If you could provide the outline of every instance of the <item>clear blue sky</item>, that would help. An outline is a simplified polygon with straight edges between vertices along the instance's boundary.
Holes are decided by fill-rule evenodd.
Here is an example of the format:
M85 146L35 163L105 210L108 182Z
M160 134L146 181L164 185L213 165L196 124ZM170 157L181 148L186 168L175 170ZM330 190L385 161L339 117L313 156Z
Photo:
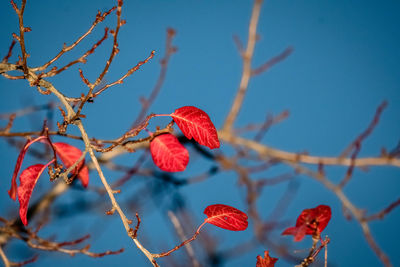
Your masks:
M368 125L380 103L385 99L390 103L373 135L363 143L360 156L377 156L383 146L389 150L396 146L400 138L400 25L399 21L400 5L399 1L291 0L273 0L264 2L259 23L259 37L253 63L257 66L292 45L294 54L271 70L251 80L242 111L235 126L262 122L268 112L276 114L286 109L290 110L290 118L272 129L264 139L266 145L290 151L307 151L311 154L336 156ZM167 27L172 27L178 31L174 43L179 49L171 60L166 81L157 100L150 110L155 113L169 113L181 106L192 105L205 110L218 128L222 125L240 81L241 60L231 36L237 34L244 43L247 37L247 29L253 1L158 1L126 1L122 12L127 23L121 30L119 42L120 52L106 77L107 82L113 81L128 69L148 56L152 49L156 51L156 57L119 86L110 89L83 111L87 118L84 122L90 136L107 139L117 137L130 126L140 108L138 97L148 95L158 76L160 59L163 54ZM105 11L116 3L110 0L92 1L47 1L27 1L25 23L33 29L26 36L30 66L41 65L58 52L65 41L68 45L89 27L97 10ZM42 233L49 236L60 231L60 238L77 237L91 231L93 237L93 251L126 248L125 254L97 259L77 255L73 258L55 253L44 253L33 266L84 266L107 266L114 265L149 266L144 258L131 243L117 217L94 216L107 209L108 204L96 211L66 219L57 219ZM346 221L337 198L318 183L307 177L299 176L300 187L284 218L294 221L302 209L328 203L332 208L334 217L324 232L330 236L329 259L333 266L380 266L378 260L366 243L359 226L353 221ZM399 197L399 169L392 167L371 167L368 172L357 169L345 192L355 204L372 212L377 212ZM237 175L232 172L224 172L202 183L180 188L179 193L185 197L187 205L195 216L195 226L203 221L203 210L208 204L222 203L244 208L245 191L237 186ZM143 225L139 233L146 236L145 243L151 251L156 252L175 246L177 242L165 212L172 193L141 206ZM40 95L22 81L12 82L0 77L0 113L10 112L31 104L43 104L54 98ZM395 209L384 221L371 224L372 231L378 243L389 256L395 266L400 266L398 250L400 211ZM10 200L6 194L18 152L1 140L0 197L1 216L17 214L18 205ZM17 18L8 1L1 1L0 53L5 54L11 40L11 34L18 31ZM79 77L77 68L72 68L69 72L49 80L67 95L78 96L86 90ZM221 250L232 247L251 237L251 228L241 233L234 233L208 226L206 230L221 242ZM96 53L88 58L88 63L80 66L89 79L93 79L102 67L111 46L110 38ZM267 188L257 204L266 217L285 189L285 185ZM102 36L104 26L114 27L115 21L112 15L72 55L63 57L60 64L69 62ZM255 266L255 257L269 247L261 246L232 260L228 266ZM191 177L209 168L213 164L198 157L192 157L187 172L176 175L183 178ZM14 130L39 129L46 113L39 113L17 121ZM74 190L59 200L58 204L67 206L78 199L83 201L95 198L95 194ZM30 255L19 242L6 249L12 259L18 260ZM131 182L123 190L122 199L130 199L145 182ZM334 181L340 181L347 168L327 168L327 175ZM50 184L43 176L33 194L39 196ZM138 155L129 155L117 160L122 164L132 164ZM269 177L281 173L284 169L274 169L253 178ZM98 176L91 172L91 185L99 185ZM273 238L290 242L292 238L279 236L278 230ZM120 174L105 172L112 180L118 178ZM300 250L310 244L306 241L294 247ZM162 125L169 121L158 118L154 125ZM281 260L275 266L292 266ZM223 146L223 151L229 151L229 147ZM149 160L144 166L152 167Z

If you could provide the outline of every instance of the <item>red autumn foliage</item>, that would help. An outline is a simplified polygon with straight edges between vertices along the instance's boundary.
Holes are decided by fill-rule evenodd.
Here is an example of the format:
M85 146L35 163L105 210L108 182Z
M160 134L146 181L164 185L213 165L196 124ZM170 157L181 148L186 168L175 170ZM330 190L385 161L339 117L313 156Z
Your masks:
M18 194L18 199L20 206L19 212L21 220L24 225L28 225L27 218L27 213L29 201L34 188L38 179L42 173L52 161L47 164L48 165L38 164L30 166L24 170L21 174L19 178L20 182L20 185L17 190Z
M218 227L229 230L234 231L242 231L246 229L248 225L248 220L247 222L248 217L245 213L233 207L226 205L218 204L208 206L204 211L204 214L206 214L208 218L205 221Z
M294 235L294 241L301 241L304 237L306 235L320 236L321 232L325 229L329 222L331 218L331 208L326 205L320 205L311 209L307 209L303 210L299 217L297 219L295 227L291 227L286 229L281 235Z
M183 133L188 139L192 139L192 138L200 144L209 147L210 149L219 148L220 144L218 137L217 131L214 125L208 115L202 110L192 106L185 106L175 110L175 112L170 115Z
M39 136L39 137L33 140L27 140L20 152L19 156L18 156L16 164L14 170L13 174L11 187L8 191L9 196L15 201L16 200L17 190L17 186L16 179L21 168L22 163L29 146L38 141L48 137L43 136Z
M269 256L269 252L268 250L264 252L264 258L259 255L257 256L257 260L256 267L274 267L275 264L278 260L278 258L273 258Z
M174 135L168 133L157 136L153 139L150 144L150 149L153 161L161 170L169 172L175 172L184 171L189 161L189 154L187 150L178 140Z
M57 154L58 155L65 166L67 168L71 167L81 156L83 152L79 149L73 146L66 143L58 142L59 143L54 143L52 144ZM84 187L87 187L89 182L89 172L87 166L85 166L85 161L84 158L72 172L73 175L77 175L79 179Z

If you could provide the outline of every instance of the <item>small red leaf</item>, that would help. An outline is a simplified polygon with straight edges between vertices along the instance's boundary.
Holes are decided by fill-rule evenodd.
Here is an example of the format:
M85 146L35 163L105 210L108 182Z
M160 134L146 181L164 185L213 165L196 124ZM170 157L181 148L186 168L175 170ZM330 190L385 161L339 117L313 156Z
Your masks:
M150 149L153 161L161 170L169 172L175 172L184 171L188 163L189 159L189 154L187 150L178 140L174 135L168 133L159 135L152 140L150 145Z
M274 267L275 264L278 259L279 258L273 258L269 256L269 251L265 251L264 254L264 258L263 258L259 255L257 256L257 260L256 267Z
M21 220L24 225L28 224L26 216L27 216L28 205L34 188L38 179L44 170L47 168L48 164L46 165L41 164L38 164L27 167L21 174L19 178L20 180L20 185L17 190L18 194L18 200L20 204L20 208L19 211Z
M329 222L331 218L331 208L326 205L320 205L311 209L304 209L297 219L296 226L287 228L281 235L293 235L295 242L301 241L304 237L306 235L320 236L321 232L325 229Z
M241 231L246 229L248 225L248 220L247 222L248 217L245 213L233 207L226 205L218 204L208 206L204 211L204 214L206 214L208 218L205 221L218 227L229 230L234 231Z
M46 136L39 136L39 137L33 140L27 140L20 152L19 157L18 155L17 161L15 166L11 183L11 187L8 191L9 196L15 201L16 200L17 190L17 186L16 179L21 168L22 163L28 148L29 148L29 146L38 141L42 139L47 138Z
M81 150L73 146L66 143L58 142L59 143L54 143L52 144L57 154L66 167L67 168L71 167L81 156L82 154ZM81 182L84 187L87 187L89 182L89 172L87 166L85 166L85 160L82 160L78 165L72 172L73 175L77 175Z
M220 145L216 129L209 117L204 111L195 107L191 106L185 106L177 109L170 115L186 137L189 139L194 139L200 144L209 147L210 149L219 148Z

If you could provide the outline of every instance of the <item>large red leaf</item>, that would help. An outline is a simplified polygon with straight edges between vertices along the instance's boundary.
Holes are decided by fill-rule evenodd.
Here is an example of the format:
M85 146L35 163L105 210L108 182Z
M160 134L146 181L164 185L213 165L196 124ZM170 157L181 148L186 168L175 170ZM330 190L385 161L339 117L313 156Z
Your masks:
M161 170L169 172L175 172L184 171L188 163L189 159L189 154L187 150L178 140L174 135L168 133L159 135L152 140L150 145L150 149L153 161Z
M66 143L58 142L59 143L54 143L52 144L57 154L66 167L67 168L71 167L81 156L82 154L81 150L73 146ZM89 182L89 172L87 166L85 166L85 160L82 160L78 165L72 172L73 175L77 175L81 182L84 187L87 187Z
M20 185L17 190L18 194L18 198L20 205L19 211L21 220L24 225L28 224L26 216L27 216L28 205L34 188L38 179L44 170L47 168L48 164L46 165L41 164L37 164L28 167L22 172L19 178L20 180Z
M27 141L22 148L18 157L17 160L14 170L12 179L11 186L10 190L8 190L8 193L10 197L11 198L15 201L16 200L17 190L17 186L16 179L21 168L22 163L28 148L29 148L29 146L38 141L42 139L47 138L46 136L39 136L39 137L33 140L27 140Z
M247 220L248 216L243 212L233 207L226 205L218 204L208 206L204 211L204 214L206 214L208 218L205 221L218 227L229 230L234 231L241 231L246 229L248 225L248 221Z
M256 267L274 267L275 264L278 259L279 258L273 258L269 256L269 251L265 251L264 254L264 258L263 258L259 255L257 256L257 260Z
M185 106L178 109L170 115L186 137L189 139L193 138L195 140L200 144L209 147L210 149L219 148L220 144L215 126L213 124L208 115L202 110L192 106Z

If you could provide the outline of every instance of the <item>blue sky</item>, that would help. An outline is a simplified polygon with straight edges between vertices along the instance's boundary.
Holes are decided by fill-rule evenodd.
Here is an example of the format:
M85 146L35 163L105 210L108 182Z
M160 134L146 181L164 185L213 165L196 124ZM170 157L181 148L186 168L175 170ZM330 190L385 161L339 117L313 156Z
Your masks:
M286 109L290 111L289 118L271 129L262 141L269 146L293 152L308 151L312 155L337 156L360 133L366 128L380 103L386 99L389 104L373 134L363 143L360 156L377 156L383 146L389 150L396 146L400 138L400 63L399 1L362 1L273 0L264 2L259 23L259 37L252 66L257 66L290 46L294 48L292 55L269 71L252 79L240 114L235 125L239 127L264 120L267 113L277 114ZM222 126L240 81L241 60L232 38L235 33L245 43L252 1L151 1L126 1L122 16L128 21L121 30L119 45L121 50L105 79L110 83L155 49L156 57L120 85L108 90L83 111L87 118L84 122L90 136L107 139L115 138L129 128L140 108L139 97L148 95L155 83L160 69L158 62L164 53L166 27L173 27L178 32L174 42L179 51L171 58L166 81L150 112L167 114L182 106L193 105L206 111L218 128ZM41 65L58 52L65 41L68 45L89 27L97 10L106 11L115 1L46 1L27 3L25 23L33 29L26 36L30 66ZM56 260L59 266L86 265L106 266L136 262L135 266L146 266L146 261L126 236L118 218L99 215L103 210L97 210L67 219L57 219L45 230L44 235L60 232L60 239L87 233L94 229L93 251L126 248L125 254L98 259L77 256L73 258L55 253L44 253L33 266L52 266ZM332 208L334 217L325 231L330 236L329 259L333 266L379 266L379 262L365 241L359 225L344 218L338 199L316 181L299 175L300 187L285 216L293 222L302 209L328 203ZM357 169L345 192L355 204L372 212L377 212L398 198L399 170L394 167L371 167L368 172ZM180 188L179 192L194 215L195 226L203 221L202 211L208 204L223 203L244 209L245 190L237 185L237 175L232 172L224 172L202 183ZM176 245L177 241L166 213L171 194L143 205L139 210L144 214L141 232L149 249L155 252ZM0 113L10 112L31 104L43 104L56 98L42 95L22 81L10 81L0 78ZM378 243L389 256L395 266L399 266L398 247L400 212L395 209L385 220L372 223L371 228ZM6 192L18 152L2 139L0 147L3 151L0 172L4 194L0 194L1 216L16 214L18 206L7 198ZM5 54L11 40L11 32L17 32L17 17L7 1L2 1L1 6L0 51ZM64 74L50 79L66 95L77 96L86 89L78 74L76 67ZM112 42L110 38L81 67L88 79L94 79L105 62ZM207 226L206 231L221 241L221 251L247 240L252 233L250 229L241 233L233 233ZM266 217L286 188L286 184L267 188L257 203ZM105 26L112 27L116 22L111 15L87 40L70 55L62 58L58 66L69 62L101 37ZM16 120L14 130L40 129L45 113L40 113ZM210 168L212 163L193 155L187 171L176 176L184 178L191 177ZM227 266L255 266L255 257L269 247L261 246L232 260ZM65 206L79 199L85 200L96 199L96 194L73 190L60 199L58 204ZM123 190L122 199L128 199L138 193L145 182L143 177L138 177L138 181L129 183ZM326 170L330 180L339 181L347 170L342 167L331 167ZM21 259L23 244L17 243L7 251L12 259ZM288 169L279 168L257 175L253 179L274 176ZM38 195L51 185L43 177L33 195ZM119 163L128 165L135 161L138 155L127 155L118 159ZM151 126L165 125L169 119L157 118ZM273 238L290 244L291 238L279 236L277 231ZM100 185L98 177L92 171L91 184ZM122 175L106 171L112 181ZM292 266L281 259L276 266ZM308 246L306 241L294 247L300 249ZM230 147L222 145L221 151L230 151ZM144 166L152 167L149 160Z

